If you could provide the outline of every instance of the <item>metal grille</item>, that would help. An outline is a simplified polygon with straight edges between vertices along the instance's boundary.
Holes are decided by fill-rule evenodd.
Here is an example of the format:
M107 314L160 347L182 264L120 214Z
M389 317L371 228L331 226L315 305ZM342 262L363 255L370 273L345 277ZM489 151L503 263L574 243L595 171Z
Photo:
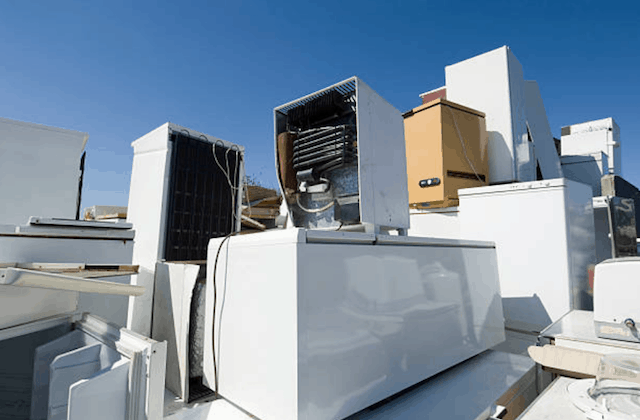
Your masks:
M306 104L324 95L331 91L336 91L344 96L344 97L355 96L356 89L356 85L355 80L350 80L346 82L310 95L303 98L295 102L285 105L281 107L277 108L277 111L285 115L291 110Z
M206 260L208 243L211 238L225 236L235 230L234 212L233 205L238 192L232 189L225 174L228 168L229 177L234 188L239 186L239 168L241 156L238 150L225 148L220 144L215 144L215 152L219 163L224 168L225 172L217 165L212 152L214 144L180 133L171 133L173 145L168 203L167 224L164 259L168 261L183 261Z
M341 125L339 126L308 130L299 134L297 139L294 140L293 157L293 165L295 170L298 171L314 168L319 173L323 172L348 163L354 162L356 158L355 135L353 126L349 125Z

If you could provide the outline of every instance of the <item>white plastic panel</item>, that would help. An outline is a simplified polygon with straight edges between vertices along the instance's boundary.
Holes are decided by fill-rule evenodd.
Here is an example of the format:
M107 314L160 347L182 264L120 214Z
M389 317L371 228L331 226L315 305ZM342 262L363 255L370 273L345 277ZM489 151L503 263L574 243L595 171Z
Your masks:
M435 240L403 238L384 244L299 242L297 230L292 229L272 235L268 233L229 238L223 246L216 269L217 309L213 318L213 288L207 289L207 342L211 342L214 324L219 387L221 395L261 419L341 419L499 343L505 338L494 247L486 243L471 247L459 241L450 241L441 245ZM215 381L211 347L205 347L205 378L212 389ZM212 240L209 247L208 284L213 284L214 262L221 240ZM282 240L285 233L290 237L288 242Z
M619 324L622 329L626 319L632 319L636 324L640 322L640 309L637 303L637 298L640 287L638 276L640 272L640 257L629 257L606 261L596 265L594 283L594 321Z
M544 179L550 179L559 178L563 176L557 151L547 117L539 87L536 81L525 81L524 86L526 113L526 117L531 136L535 147L536 160L539 166Z
M528 155L518 156L518 151L526 146L527 136L524 83L522 67L508 47L504 46L497 49L449 66L445 67L447 99L480 111L486 114L486 127L489 138L488 152L489 156L489 183L519 181L529 181L535 179L535 166Z
M538 332L572 309L583 309L585 288L587 277L587 265L595 262L595 239L591 192L588 186L563 179L540 181L460 190L461 234L464 238L495 241L496 245L504 312L507 326L516 329Z
M127 387L130 362L126 360L122 360L85 380L80 380L72 385L69 390L68 420L83 420L87 419L100 420L125 419L127 407Z
M5 203L0 210L0 220L4 223L19 224L25 222L27 216L37 214L45 214L51 217L74 218L76 213L76 202L78 189L80 158L88 138L88 134L64 129L0 118L0 163L3 173L3 181L0 187L0 195Z

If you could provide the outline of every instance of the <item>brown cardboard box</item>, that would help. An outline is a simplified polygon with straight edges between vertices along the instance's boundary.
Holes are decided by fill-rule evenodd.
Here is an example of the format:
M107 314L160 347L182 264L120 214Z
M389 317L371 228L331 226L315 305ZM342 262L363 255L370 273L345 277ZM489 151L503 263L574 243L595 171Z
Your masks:
M448 207L458 205L458 189L482 186L487 185L488 176L487 135L484 114L480 112L443 99L437 99L414 109L404 114L405 135L407 162L409 201L411 207L418 208ZM437 179L436 185L422 186L419 183Z

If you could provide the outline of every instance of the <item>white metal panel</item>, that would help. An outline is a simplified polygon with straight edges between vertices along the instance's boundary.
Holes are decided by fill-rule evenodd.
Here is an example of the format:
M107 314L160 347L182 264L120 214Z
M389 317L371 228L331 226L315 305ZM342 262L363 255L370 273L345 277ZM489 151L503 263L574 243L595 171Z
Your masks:
M518 156L518 151L523 148L527 140L526 119L524 97L524 81L521 66L507 45L497 49L449 66L445 67L447 99L478 110L486 114L486 127L489 138L489 183L520 181L529 181L535 179L535 167L528 156Z
M287 243L268 233L233 237L224 243L216 268L217 304L215 327L219 388L221 395L261 419L334 419L343 418L505 340L494 248L483 247L382 244L301 243L295 229L285 231L291 240ZM215 260L221 240L210 241L207 283L212 284ZM211 341L213 310L213 291L211 287L207 297L207 343ZM214 383L212 354L209 347L205 361L205 377L210 387Z
M146 287L148 292L140 297L130 299L129 304L127 327L132 330L147 336L150 335L153 285L155 268L156 263L160 258L163 252L166 221L166 204L170 172L170 153L172 146L169 140L169 127L167 123L133 142L134 153L129 196L127 222L132 223L136 230L136 240L132 259L133 263L140 266L138 275L132 277L132 283Z
M75 218L78 190L80 158L89 135L85 133L0 118L0 162L3 172L3 181L0 187L0 194L6 204L0 210L0 219L4 223L20 224L24 222L26 217L35 214L45 214L52 217Z
M215 350L219 392L224 397L251 413L258 415L262 420L296 418L298 410L298 365L297 276L298 270L296 258L299 236L304 232L296 228L274 233L268 232L230 238L221 245L223 239L212 239L209 244L207 271L207 286L205 343L213 343L212 334L215 328ZM212 346L205 346L204 379L208 387L215 390L215 373ZM217 290L216 302L214 315L214 290ZM219 248L220 252L216 268L215 261ZM214 268L216 273L214 289Z
M460 229L459 212L458 207L450 207L452 208L421 210L410 209L410 228L408 232L409 236L445 238L454 239L460 239Z
M506 326L531 331L539 331L573 308L576 293L586 279L587 265L595 261L595 247L593 217L589 187L564 179L551 180L467 189L460 191L460 203L461 233L464 238L495 241L498 255L498 263ZM581 309L580 305L576 302L575 309Z
M547 117L539 87L536 81L525 81L524 86L526 113L526 119L535 148L536 160L539 166L544 179L552 179L562 177L562 171L550 126Z
M361 221L379 226L393 228L409 228L408 193L406 159L404 135L404 123L401 113L374 91L359 78L355 78L356 88L358 155Z

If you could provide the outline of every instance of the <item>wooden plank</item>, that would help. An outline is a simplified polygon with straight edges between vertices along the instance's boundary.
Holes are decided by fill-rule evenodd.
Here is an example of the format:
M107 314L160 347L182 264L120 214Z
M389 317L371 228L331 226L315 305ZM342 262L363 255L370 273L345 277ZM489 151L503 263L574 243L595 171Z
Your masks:
M241 215L242 224L249 227L261 230L266 230L266 226L265 225L254 220L248 217L243 214L244 215Z

